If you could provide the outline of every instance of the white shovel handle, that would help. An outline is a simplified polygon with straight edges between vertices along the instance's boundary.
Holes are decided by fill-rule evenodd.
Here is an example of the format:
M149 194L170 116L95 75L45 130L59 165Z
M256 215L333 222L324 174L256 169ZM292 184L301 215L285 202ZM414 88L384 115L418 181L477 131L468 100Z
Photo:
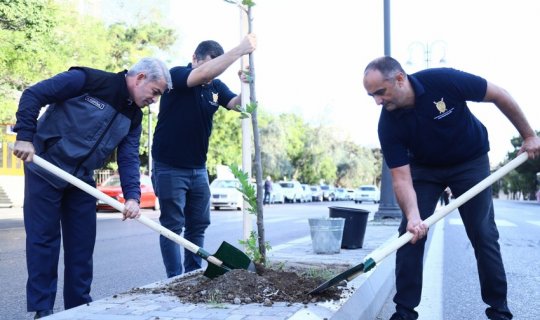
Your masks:
M514 159L484 179L450 203L442 208L436 211L428 218L423 222L429 227L437 222L485 189L517 167L525 162L528 158L528 154L523 152ZM389 244L367 256L364 261L371 259L378 263L384 259L387 256L412 240L413 234L407 231L403 235L392 241Z
M103 201L121 212L125 209L123 204L102 192L56 166L50 163L37 155L33 155L33 162L51 173L68 182L98 199ZM136 220L157 232L167 238L179 244L195 254L197 254L201 248L193 243L146 217L141 215ZM224 263L213 256L209 256L207 260L219 266L220 266Z

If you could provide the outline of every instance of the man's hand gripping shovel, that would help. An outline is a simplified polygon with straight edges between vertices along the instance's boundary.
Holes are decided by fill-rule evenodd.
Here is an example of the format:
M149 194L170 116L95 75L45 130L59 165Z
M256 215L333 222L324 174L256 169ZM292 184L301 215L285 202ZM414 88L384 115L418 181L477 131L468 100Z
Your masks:
M205 250L157 223L152 220L141 215L136 220L169 239L175 242L209 262L207 268L203 274L209 278L214 278L223 274L232 269L244 269L255 272L255 265L247 255L227 242L222 242L216 253L212 255ZM124 205L100 191L38 156L33 154L33 162L53 174L113 207L121 212L124 210Z
M413 239L413 233L407 232L402 235L384 247L376 249L370 255L366 256L363 262L347 270L317 287L308 294L317 294L345 280L350 281L360 275L372 269L386 257ZM525 162L528 158L528 154L524 152L504 166L474 186L469 190L453 201L448 205L436 211L427 219L423 222L429 227L437 222L495 182L517 167Z

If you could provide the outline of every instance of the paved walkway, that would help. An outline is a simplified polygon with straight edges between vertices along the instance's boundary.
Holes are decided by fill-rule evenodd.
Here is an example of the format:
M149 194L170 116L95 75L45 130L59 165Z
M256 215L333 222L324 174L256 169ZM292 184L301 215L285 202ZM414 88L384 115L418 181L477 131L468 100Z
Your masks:
M374 319L393 286L393 269L394 259L392 254L373 270L356 278L348 283L349 293L339 301L320 303L298 304L276 303L270 307L266 307L261 304L214 304L200 305L181 303L176 297L163 294L123 293L55 314L47 319L94 320L168 320L200 319L233 320L255 319L262 320L274 320L347 319ZM341 249L339 254L314 254L310 237L301 238L284 245L278 246L268 253L270 261L298 264L323 264L331 267L338 264L352 266L361 263L365 256L396 236L397 222L391 220L383 222L369 221L364 239L363 248L351 250ZM162 285L167 282L157 282L143 287L150 288Z

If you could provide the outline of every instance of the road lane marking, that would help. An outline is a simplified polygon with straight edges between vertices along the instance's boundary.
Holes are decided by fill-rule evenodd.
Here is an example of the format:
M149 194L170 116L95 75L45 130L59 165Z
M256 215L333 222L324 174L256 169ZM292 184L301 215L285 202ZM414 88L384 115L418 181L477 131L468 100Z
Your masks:
M495 224L496 222L497 227L517 227L517 225L507 220L501 219L495 219ZM455 218L453 219L449 219L449 224L454 225L463 225L463 221L460 219Z
M540 221L526 221L527 223L532 224L538 226L540 226Z
M307 237L298 238L279 245L273 246L272 247L272 251L276 252L290 247L295 246L299 244L303 244L307 243L311 241L311 236L305 236Z
M419 320L443 319L443 288L444 244L444 220L435 225L431 235L432 237L425 260L423 272L423 284L421 302L417 309L419 316Z

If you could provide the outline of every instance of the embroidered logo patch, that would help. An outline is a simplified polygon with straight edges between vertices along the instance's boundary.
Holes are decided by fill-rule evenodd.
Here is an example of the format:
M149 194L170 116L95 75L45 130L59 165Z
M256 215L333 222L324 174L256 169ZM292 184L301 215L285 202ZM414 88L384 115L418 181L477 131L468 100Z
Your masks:
M445 98L441 98L441 100L437 102L434 102L434 103L440 114L446 112L446 105L443 100Z
M218 93L216 93L212 92L212 96L213 100L214 103L218 103Z
M96 107L102 110L103 109L105 108L105 104L94 98L90 96L85 96L85 100Z

